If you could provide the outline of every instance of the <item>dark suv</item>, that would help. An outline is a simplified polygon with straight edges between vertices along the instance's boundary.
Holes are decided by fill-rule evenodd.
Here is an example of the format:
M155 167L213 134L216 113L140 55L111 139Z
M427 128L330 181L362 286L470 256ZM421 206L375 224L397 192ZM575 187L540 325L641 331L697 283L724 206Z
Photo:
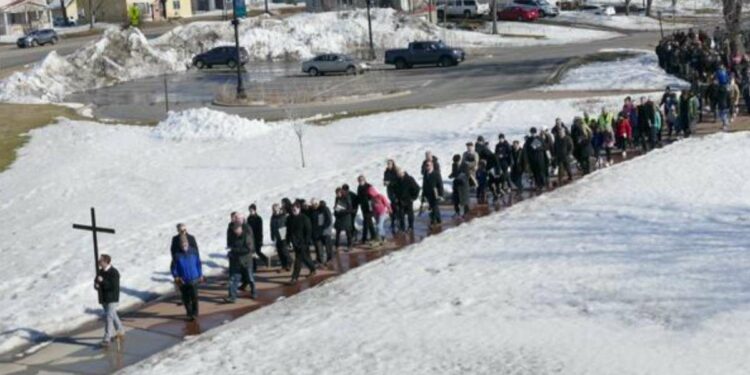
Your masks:
M235 68L237 65L237 49L233 46L223 46L214 48L206 52L196 55L192 60L192 64L199 69L210 68L216 65L225 65L230 68ZM240 47L240 65L244 65L248 62L249 58L248 52L244 47Z
M30 47L41 45L50 44L56 44L59 38L57 34L54 30L50 29L44 29L40 30L33 31L22 37L17 40L17 46L21 48Z

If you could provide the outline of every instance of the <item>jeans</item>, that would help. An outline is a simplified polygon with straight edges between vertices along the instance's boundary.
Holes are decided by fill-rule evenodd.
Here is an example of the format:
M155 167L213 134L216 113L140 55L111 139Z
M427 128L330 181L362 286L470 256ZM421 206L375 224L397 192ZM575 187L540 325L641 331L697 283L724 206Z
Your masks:
M333 259L332 242L331 235L325 234L315 239L314 244L315 249L318 263L324 264Z
M122 324L117 313L117 309L118 303L113 303L102 304L104 311L106 320L105 331L103 341L110 341L114 335L114 330L118 333L122 332L123 328Z
M242 281L243 273L247 275L253 296L255 296L255 286L254 275L252 271L254 260L251 260L250 264L246 267L243 268L241 272L236 272L232 273L230 270L229 283L229 299L233 301L237 299L238 284Z
M381 240L384 240L386 235L385 230L385 226L386 215L383 214L376 217L377 223L377 225L378 235Z
M719 112L719 116L721 120L723 128L724 127L728 127L729 125L729 121L730 111L727 107L726 109L721 109Z

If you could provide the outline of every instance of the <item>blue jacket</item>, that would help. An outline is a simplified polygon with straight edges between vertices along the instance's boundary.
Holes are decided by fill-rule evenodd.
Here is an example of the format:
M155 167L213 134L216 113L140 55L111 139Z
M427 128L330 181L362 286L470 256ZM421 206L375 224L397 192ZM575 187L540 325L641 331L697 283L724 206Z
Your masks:
M183 282L188 283L192 282L202 277L202 266L199 254L192 246L187 252L179 251L175 255L171 271L174 278L179 277Z

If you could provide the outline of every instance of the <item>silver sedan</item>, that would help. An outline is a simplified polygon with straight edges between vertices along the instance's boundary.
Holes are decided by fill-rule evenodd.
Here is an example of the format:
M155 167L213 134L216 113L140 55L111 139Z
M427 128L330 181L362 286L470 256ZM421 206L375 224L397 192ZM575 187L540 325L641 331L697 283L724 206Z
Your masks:
M368 69L368 65L351 57L351 56L340 54L323 54L302 63L302 72L312 76L323 75L329 73L342 73L350 75L355 75L363 72Z

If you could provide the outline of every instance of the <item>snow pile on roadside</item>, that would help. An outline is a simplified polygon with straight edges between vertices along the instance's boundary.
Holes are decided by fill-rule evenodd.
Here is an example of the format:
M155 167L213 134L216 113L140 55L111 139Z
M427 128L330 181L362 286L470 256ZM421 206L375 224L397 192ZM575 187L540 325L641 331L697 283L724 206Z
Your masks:
M562 11L556 20L570 22L578 24L609 27L624 30L638 30L643 31L656 30L660 30L659 19L634 14L630 16L620 15L609 16L577 11ZM692 26L684 23L675 23L664 20L662 26L664 30L681 29L685 29Z
M189 140L215 141L220 140L243 140L262 135L270 131L271 127L262 120L250 120L242 117L208 109L204 107L177 112L170 112L167 118L158 124L152 131L152 135L157 138L176 141Z
M316 54L330 52L353 53L368 47L368 29L365 9L340 12L304 13L281 19L262 16L243 20L240 27L240 43L247 48L252 58L258 60L293 60L308 59ZM535 25L531 33L543 38L526 37L506 38L488 35L484 33L444 29L419 18L390 9L379 8L372 10L373 43L378 49L403 48L411 41L441 39L451 46L470 48L494 46L512 46L538 44L552 44L612 38L619 34L604 31L586 30L544 25ZM233 43L233 30L227 22L197 22L177 28L155 40L153 44L167 48L172 45L186 59L213 46ZM504 32L522 34L530 32L527 25L511 23L500 25Z
M446 231L408 249L346 274L329 283L263 309L125 369L124 374L199 374L246 369L252 373L403 374L571 374L626 375L630 374L735 375L746 374L750 348L746 333L750 327L750 239L747 234L750 209L750 134L740 132L687 140L639 159L601 171L570 186L489 217Z
M151 46L143 34L137 29L124 30L108 29L99 40L78 50L70 55L62 57L53 51L41 62L29 70L15 73L0 82L0 101L13 102L61 102L65 96L73 92L97 88L143 77L182 70L187 67L177 60L173 53L161 51Z
M226 220L230 211L245 212L249 203L258 202L260 215L268 219L271 204L285 197L318 197L332 202L334 188L344 182L354 183L357 175L363 174L379 185L386 158L394 158L406 171L418 178L424 152L431 149L440 159L446 176L452 154L465 149L464 143L480 135L495 140L499 131L514 139L521 137L529 127L553 123L557 116L568 122L588 105L597 108L603 99L612 108L619 108L621 97L593 98L592 100L486 102L455 105L442 108L407 110L339 120L325 126L304 126L305 168L301 168L299 144L292 125L284 121L274 123L271 132L239 141L187 139L176 141L154 137L152 127L104 126L98 123L67 121L31 131L31 140L19 150L17 160L0 177L0 257L5 263L5 274L0 286L0 352L42 336L72 328L94 319L99 308L91 286L91 236L70 229L70 223L88 221L88 207L96 206L99 224L117 229L117 235L99 237L100 250L111 255L122 276L121 308L132 306L152 294L172 291L171 279L166 274L171 259L167 247L177 222L185 222L199 241L207 274L218 275L226 264L224 255ZM221 119L227 117L207 111L205 119ZM192 119L203 121L194 112ZM56 306L47 310L38 306ZM270 238L267 225L265 239Z
M653 0L652 7L652 14L655 15L658 10L662 10L670 15L672 11L679 15L710 16L716 16L721 14L721 0L691 0L687 1L667 0ZM597 0L596 4L605 4L615 6L623 6L623 0ZM631 4L641 7L642 3L631 2ZM673 2L675 6L672 6Z
M602 52L612 51L641 52L639 56L611 61L591 63L573 69L566 73L558 84L543 87L538 89L543 91L594 90L662 90L667 86L680 87L690 87L689 83L672 75L665 73L658 65L658 60L655 53L642 50L622 50L603 50Z
M497 22L498 34L509 36L513 38L505 38L504 42L512 45L515 43L522 45L529 44L533 37L536 44L560 44L580 42L597 40L618 37L620 34L613 32L548 24L523 22ZM487 22L482 29L484 33L491 33L492 29L492 22Z

